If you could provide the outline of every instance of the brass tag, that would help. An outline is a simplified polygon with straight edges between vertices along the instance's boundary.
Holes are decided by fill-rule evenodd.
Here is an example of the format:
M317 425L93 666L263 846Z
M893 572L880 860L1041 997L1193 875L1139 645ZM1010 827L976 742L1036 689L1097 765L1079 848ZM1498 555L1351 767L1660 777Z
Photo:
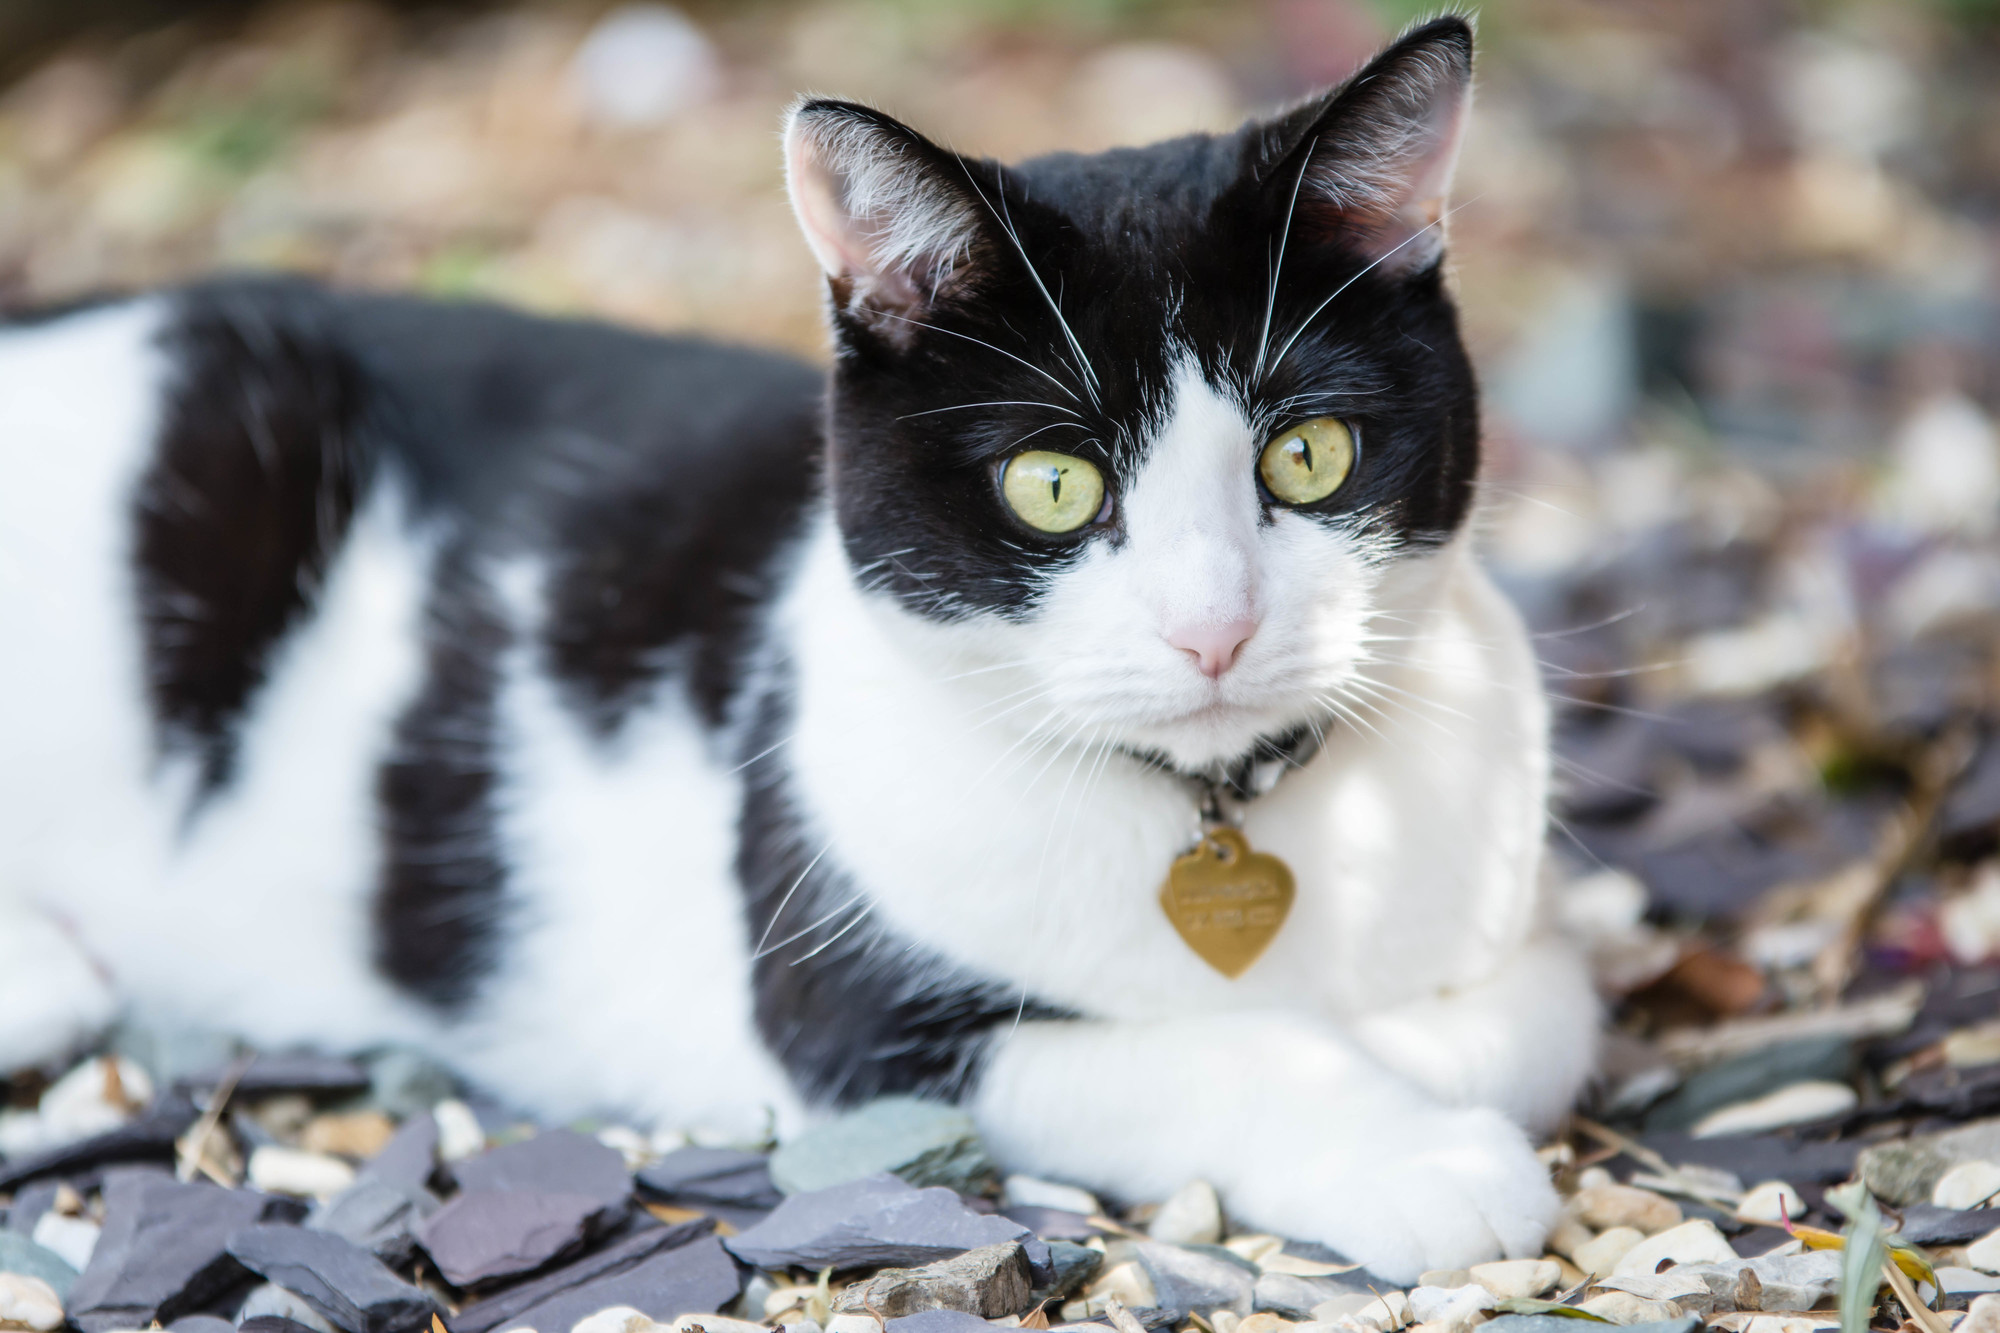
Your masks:
M1184 941L1209 964L1230 978L1238 977L1256 961L1283 925L1295 897L1294 879L1288 867L1276 856L1253 852L1243 834L1233 827L1221 826L1206 830L1198 846L1175 860L1159 895L1162 908Z

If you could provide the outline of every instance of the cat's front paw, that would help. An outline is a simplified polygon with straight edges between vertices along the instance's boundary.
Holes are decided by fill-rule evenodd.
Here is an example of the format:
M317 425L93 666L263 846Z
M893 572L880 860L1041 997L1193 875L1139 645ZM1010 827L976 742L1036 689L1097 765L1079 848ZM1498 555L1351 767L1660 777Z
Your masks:
M1294 1234L1330 1245L1386 1280L1408 1284L1425 1270L1461 1268L1494 1258L1536 1257L1560 1206L1546 1171L1521 1130L1496 1112L1487 1109L1437 1110L1415 1115L1375 1144L1344 1144L1325 1164L1325 1175L1309 1187L1321 1191L1306 1217L1293 1210Z

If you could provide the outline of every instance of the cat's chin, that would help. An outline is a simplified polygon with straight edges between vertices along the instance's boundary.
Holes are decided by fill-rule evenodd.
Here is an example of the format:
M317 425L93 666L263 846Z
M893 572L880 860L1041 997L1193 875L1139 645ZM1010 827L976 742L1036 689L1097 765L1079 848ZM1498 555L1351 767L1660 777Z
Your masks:
M1189 772L1230 765L1250 754L1260 742L1285 736L1310 720L1306 715L1216 701L1163 719L1126 726L1122 739L1127 748L1160 756L1176 768Z

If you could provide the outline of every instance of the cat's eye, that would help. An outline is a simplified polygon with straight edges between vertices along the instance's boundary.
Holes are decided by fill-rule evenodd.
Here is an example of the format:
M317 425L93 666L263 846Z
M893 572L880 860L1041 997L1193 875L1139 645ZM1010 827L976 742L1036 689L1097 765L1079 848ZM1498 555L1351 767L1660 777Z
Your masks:
M1271 494L1283 504L1308 505L1328 498L1344 483L1352 469L1357 454L1351 429L1338 419L1323 416L1288 428L1265 445L1258 463L1259 474Z
M1097 518L1104 506L1105 480L1095 465L1076 457L1049 451L1027 451L1006 461L1000 479L1002 494L1013 512L1032 528L1052 534L1070 533Z

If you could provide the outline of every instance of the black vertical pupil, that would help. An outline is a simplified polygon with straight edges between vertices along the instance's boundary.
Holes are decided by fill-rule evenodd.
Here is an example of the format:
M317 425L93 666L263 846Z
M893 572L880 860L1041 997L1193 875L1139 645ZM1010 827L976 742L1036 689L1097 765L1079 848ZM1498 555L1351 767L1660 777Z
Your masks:
M1052 470L1051 480L1052 492L1052 502L1059 504L1063 477L1067 469L1056 468Z
M1303 437L1299 437L1298 445L1300 458L1301 458L1307 471L1311 472L1314 466L1310 442Z

